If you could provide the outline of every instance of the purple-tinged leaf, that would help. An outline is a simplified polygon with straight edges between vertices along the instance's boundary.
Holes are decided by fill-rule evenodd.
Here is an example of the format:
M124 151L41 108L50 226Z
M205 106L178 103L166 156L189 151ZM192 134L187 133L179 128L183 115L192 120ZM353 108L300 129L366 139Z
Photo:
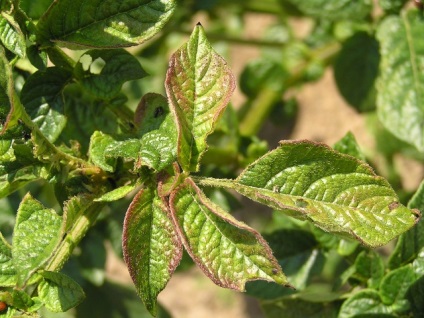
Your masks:
M134 198L125 216L123 235L123 244L124 258L136 288L137 292L150 312L155 316L157 309L156 297L165 287L182 257L182 246L175 231L166 206L153 190L148 188L140 191Z
M266 242L258 232L236 219L209 200L195 184L189 178L170 195L170 205L174 222L180 237L186 249L196 263L213 282L220 286L237 290L244 291L246 282L254 280L265 280L288 286L288 282L270 248Z
M201 157L207 148L206 137L213 132L217 121L224 110L235 87L235 81L230 69L222 58L213 49L207 39L202 27L199 23L195 28L190 38L171 58L166 77L166 89L171 109L175 116L178 128L178 159L184 171L198 171L199 163Z

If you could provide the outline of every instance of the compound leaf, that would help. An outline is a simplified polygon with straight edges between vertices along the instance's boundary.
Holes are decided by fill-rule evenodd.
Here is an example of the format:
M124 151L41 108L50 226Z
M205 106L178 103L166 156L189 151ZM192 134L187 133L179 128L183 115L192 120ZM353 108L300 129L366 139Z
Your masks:
M54 312L64 312L78 305L86 297L81 286L69 277L61 273L47 271L43 271L42 275L44 279L38 286L38 295L48 309Z
M49 141L53 142L56 140L66 124L66 117L64 113L64 100L62 94L64 88L69 82L71 78L71 74L62 68L56 67L52 67L42 71L37 71L28 78L22 89L21 96L21 100L26 110L33 120L38 126L40 130Z
M76 76L85 89L93 95L103 99L110 99L119 93L124 82L141 78L147 75L136 58L128 52L122 49L108 50L90 50L84 53L75 67L75 72Z
M176 1L172 0L127 0L119 1L109 0L105 1L95 0L62 0L53 2L46 13L41 17L37 26L39 31L39 41L45 44L49 41L65 46L78 47L91 47L106 48L127 47L141 44L156 34L170 18L175 8Z
M29 193L23 198L19 207L14 230L13 243L12 247L13 263L17 273L17 285L22 287L34 272L40 268L51 256L54 250L60 241L61 237L62 218L52 209L47 209L39 202L32 198Z
M396 194L385 179L376 175L370 166L350 156L341 154L322 144L305 141L287 141L280 143L279 147L260 158L245 169L235 181L227 180L206 179L202 184L229 187L250 198L278 210L282 210L289 215L301 219L309 219L317 226L323 230L356 239L368 246L375 247L383 245L410 228L418 221L420 214L418 210L410 210L400 204Z
M184 171L197 171L199 167L199 160L207 148L206 137L213 132L217 121L223 112L235 87L235 81L230 69L222 58L213 49L208 41L200 23L195 28L187 43L172 55L166 77L166 89L171 109L176 119L178 130L178 149L177 153L178 159Z
M283 285L288 285L287 280L267 243L259 233L236 219L209 200L189 177L184 183L171 193L170 200L170 205L175 226L186 249L194 261L213 282L220 286L237 290L244 291L246 282L253 280L264 280L273 282Z
M179 263L182 256L182 247L168 213L168 209L163 202L151 188L147 188L140 191L134 198L125 216L123 235L123 246L124 258L136 288L137 292L143 301L147 309L154 315L157 313L157 304L156 300L158 295L165 287Z
M402 12L401 16L390 16L381 23L377 32L377 38L380 43L381 62L380 67L380 76L377 83L377 109L380 120L387 129L397 137L402 140L414 145L419 151L424 151L424 132L422 125L424 118L424 76L421 70L423 62L421 57L424 53L424 41L421 35L423 23L420 14L417 10Z

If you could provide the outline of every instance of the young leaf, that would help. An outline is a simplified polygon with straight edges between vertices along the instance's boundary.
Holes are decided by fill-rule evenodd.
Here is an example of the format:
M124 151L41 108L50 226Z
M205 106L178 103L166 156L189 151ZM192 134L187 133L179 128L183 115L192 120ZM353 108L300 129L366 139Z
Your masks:
M150 93L143 96L136 111L134 122L138 129L137 134L141 137L138 139L130 139L113 143L105 150L105 157L121 157L134 160L136 170L142 166L147 166L158 171L162 170L175 161L176 157L177 140L176 139L176 128L173 118L170 113L169 107L166 98L158 94Z
M105 150L116 141L110 136L105 134L100 131L95 131L90 139L89 150L89 160L102 169L109 172L113 172L115 169L116 160L112 158L105 156Z
M343 47L338 57L334 66L334 74L339 91L348 103L360 111L369 111L375 109L375 95L374 83L377 77L380 59L378 43L375 38L364 32L357 32L343 44Z
M22 58L25 57L25 52L26 46L25 37L16 21L14 21L13 17L9 16L2 12L3 15L0 15L0 40L6 48L15 54Z
M128 185L117 188L111 191L106 193L100 197L95 199L94 201L97 202L112 202L120 199L123 198L136 188L139 185L136 184L132 185Z
M246 282L253 280L265 280L288 286L288 282L270 248L260 234L245 224L239 221L210 201L194 183L191 179L187 178L184 183L170 194L170 204L173 220L179 235L186 249L194 261L213 282L220 286L237 290L244 291Z
M45 208L41 203L32 198L29 193L23 198L19 207L14 230L13 243L12 247L13 263L17 273L17 285L21 287L25 285L26 282L35 271L42 267L45 262L50 258L53 252L60 241L61 235L62 218L56 214L54 210Z
M22 89L21 96L21 100L26 110L33 120L38 126L40 130L50 142L54 142L62 131L66 124L66 117L64 114L64 100L62 94L64 87L68 84L71 79L71 74L62 68L52 67L42 71L38 71L31 75L26 81Z
M383 261L381 257L376 253L372 251L362 251L357 257L354 264L355 269L355 273L351 277L363 282L370 288L377 289L380 285L380 283L384 275L385 270Z
M84 293L80 285L69 277L61 273L47 271L43 271L41 275L45 278L38 286L38 295L48 309L54 312L64 312L78 305L85 297Z
M147 308L154 315L156 315L157 309L156 297L165 287L180 261L182 256L182 247L169 217L167 208L154 190L148 188L140 191L134 198L125 216L123 235L123 246L124 258L139 295Z
M347 154L356 158L360 160L365 161L365 157L364 155L361 151L354 136L351 132L349 132L333 146L334 150L344 154Z
M123 84L127 81L139 79L147 75L136 58L128 52L122 49L108 50L90 50L84 53L75 67L75 73L77 78L85 89L94 96L104 99L110 99L119 93Z
M134 46L144 42L156 34L170 18L175 8L176 0L154 0L150 1L140 0L125 0L117 2L112 0L103 1L95 0L62 0L53 2L46 13L41 17L37 26L39 31L39 40L48 46L47 40L65 46L110 48Z
M348 0L289 0L303 12L309 15L319 18L335 20L350 19L358 20L362 19L366 17L371 13L372 7L372 2L369 0L358 0L354 1Z
M383 245L410 228L418 221L420 215L418 210L410 210L400 204L396 194L384 178L376 176L370 166L350 156L339 153L322 144L305 141L286 141L281 143L279 147L265 155L247 167L235 181L208 179L200 184L230 187L250 198L278 210L282 210L292 216L301 219L309 219L317 226L326 231L343 235L357 240L371 247L375 247Z
M224 110L235 87L234 77L226 63L213 49L207 39L202 26L197 24L187 43L172 55L166 77L166 89L171 109L176 119L178 130L178 148L177 152L178 160L184 171L197 171L199 167L199 160L207 148L206 137L213 132L217 121Z
M400 16L389 16L380 24L377 33L377 38L380 43L381 62L380 67L380 75L377 85L378 94L377 99L377 109L379 117L384 126L398 138L412 144L420 151L424 151L424 131L421 126L424 119L424 76L421 70L421 57L424 53L424 41L422 37L422 20L417 10L402 11Z
M13 265L12 260L12 250L10 246L4 238L0 232L0 287L10 287L15 286L16 282L16 272Z

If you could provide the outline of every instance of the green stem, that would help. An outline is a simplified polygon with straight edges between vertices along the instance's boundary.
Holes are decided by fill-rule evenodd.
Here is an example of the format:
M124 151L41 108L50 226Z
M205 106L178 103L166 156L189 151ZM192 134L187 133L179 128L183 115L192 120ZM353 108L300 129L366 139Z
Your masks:
M45 268L45 270L52 271L59 271L70 257L74 249L78 245L89 229L93 225L101 211L104 204L98 203L93 203L92 205L82 211L75 221L72 227L68 232L63 240L58 247L53 257L49 260L48 264Z
M257 134L261 128L264 122L267 118L276 102L281 98L281 91L280 91L266 87L263 88L255 99L250 107L249 112L245 116L241 122L239 126L239 131L242 136L252 136Z
M268 87L264 87L257 96L251 105L240 123L240 134L244 136L251 136L256 135L263 125L275 104L281 97L282 92ZM309 65L310 61L321 61L324 65L328 65L338 53L341 47L340 43L334 42L311 52L309 60L301 63L293 68L289 77L284 84L284 89L286 90L291 87L296 85L303 81L304 73Z

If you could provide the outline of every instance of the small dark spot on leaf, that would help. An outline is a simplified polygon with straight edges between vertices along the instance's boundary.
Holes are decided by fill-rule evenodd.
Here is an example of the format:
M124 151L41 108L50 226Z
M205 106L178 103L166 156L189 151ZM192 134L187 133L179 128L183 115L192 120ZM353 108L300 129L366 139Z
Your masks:
M412 209L413 214L419 219L421 216L421 212L417 209Z
M389 206L389 210L391 211L395 209L400 205L399 202L392 202Z
M272 271L272 272L275 276L278 272L278 269L273 268Z
M160 106L156 108L154 112L154 117L157 118L163 114L164 113L164 109Z
M308 206L308 202L304 201L306 200L300 199L296 199L295 204L297 207L304 208Z

